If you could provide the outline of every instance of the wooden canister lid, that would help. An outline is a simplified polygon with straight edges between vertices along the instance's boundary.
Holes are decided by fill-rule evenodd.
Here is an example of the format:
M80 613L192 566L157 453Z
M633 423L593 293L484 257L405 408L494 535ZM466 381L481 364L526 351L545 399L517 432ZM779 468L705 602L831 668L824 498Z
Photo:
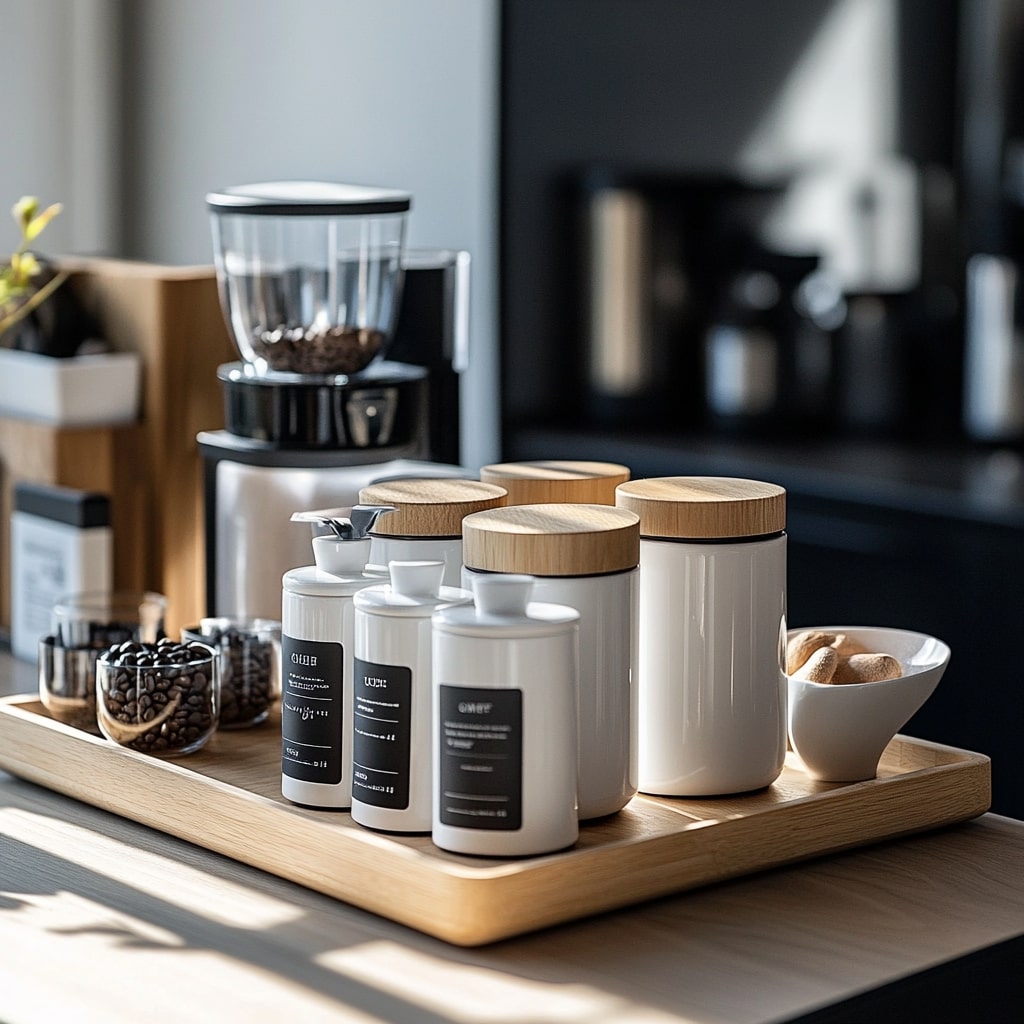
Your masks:
M627 510L600 504L548 503L510 506L475 513L463 520L463 559L467 568L506 573L523 573L538 576L577 576L603 574L633 569L639 562L639 516Z
M617 487L617 506L634 512L641 518L640 531L643 537L689 539L716 539L766 536L785 530L786 492L781 486L767 482L727 477L665 477L634 480Z
M484 466L480 471L481 480L502 486L508 491L508 505L537 504L556 502L615 505L615 489L617 485L630 479L630 470L626 466L608 462L552 460L504 463Z
M371 532L379 536L416 537L459 537L462 532L462 520L469 514L502 506L506 503L506 493L503 487L475 480L450 478L417 478L377 482L363 487L359 493L359 504L395 506L395 511L381 514Z

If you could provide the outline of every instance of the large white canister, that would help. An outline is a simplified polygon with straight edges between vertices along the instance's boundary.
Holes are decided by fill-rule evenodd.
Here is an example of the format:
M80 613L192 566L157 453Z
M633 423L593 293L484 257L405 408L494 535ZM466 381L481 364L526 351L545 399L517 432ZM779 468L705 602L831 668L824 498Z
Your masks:
M784 488L771 483L723 477L670 477L635 480L618 486L616 503L640 516L639 735L639 789L645 793L673 796L700 796L747 792L770 785L782 771L786 748L786 681L784 673L787 579Z
M468 516L463 523L466 588L475 577L489 573L522 573L534 576L534 600L570 606L580 613L580 660L577 699L578 791L580 820L587 820L613 813L624 807L637 791L636 707L636 666L638 607L639 517L630 511L603 504L552 503L510 506Z

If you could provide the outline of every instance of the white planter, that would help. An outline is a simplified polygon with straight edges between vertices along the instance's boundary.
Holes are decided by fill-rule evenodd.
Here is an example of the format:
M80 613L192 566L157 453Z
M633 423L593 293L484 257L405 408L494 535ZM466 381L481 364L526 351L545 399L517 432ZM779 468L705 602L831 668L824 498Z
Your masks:
M142 360L138 353L122 352L82 355L69 358L59 358L16 350L0 349L0 414L64 426L115 424L134 421L139 417Z

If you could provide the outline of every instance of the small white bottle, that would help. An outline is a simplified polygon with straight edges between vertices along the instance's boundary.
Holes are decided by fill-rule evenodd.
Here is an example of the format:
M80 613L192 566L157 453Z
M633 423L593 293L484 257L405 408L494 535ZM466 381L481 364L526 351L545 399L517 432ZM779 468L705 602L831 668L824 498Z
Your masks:
M369 586L354 595L355 614L354 623L352 819L359 824L382 831L407 833L430 832L432 816L431 688L432 669L432 613L451 603L468 603L473 596L465 590L443 586L444 561L390 561L388 565L391 583Z
M281 679L282 755L282 796L295 803L318 808L347 809L351 806L351 762L354 595L365 587L381 582L382 575L364 571L370 544L368 529L381 510L357 506L349 510L333 510L329 513L295 513L293 520L321 522L331 526L333 533L313 538L315 565L291 569L282 576L282 656Z
M578 611L562 605L529 602L534 580L528 575L495 574L473 577L474 604L441 608L433 615L433 751L435 775L432 823L432 841L441 848L456 853L499 856L537 855L569 847L577 841L575 684L578 667Z

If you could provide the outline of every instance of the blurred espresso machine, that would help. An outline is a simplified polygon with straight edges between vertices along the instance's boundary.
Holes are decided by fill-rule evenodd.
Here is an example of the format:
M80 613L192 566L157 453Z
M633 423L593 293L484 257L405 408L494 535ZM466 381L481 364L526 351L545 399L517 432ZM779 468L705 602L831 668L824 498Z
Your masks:
M374 481L404 476L459 475L460 421L459 375L468 367L469 254L442 250L407 250L404 237L412 197L399 191L323 182L285 181L231 187L207 196L221 306L241 359L217 369L224 397L225 429L198 434L204 469L207 614L223 616L280 618L282 573L310 561L310 526L289 521L295 511L357 504L359 489Z

